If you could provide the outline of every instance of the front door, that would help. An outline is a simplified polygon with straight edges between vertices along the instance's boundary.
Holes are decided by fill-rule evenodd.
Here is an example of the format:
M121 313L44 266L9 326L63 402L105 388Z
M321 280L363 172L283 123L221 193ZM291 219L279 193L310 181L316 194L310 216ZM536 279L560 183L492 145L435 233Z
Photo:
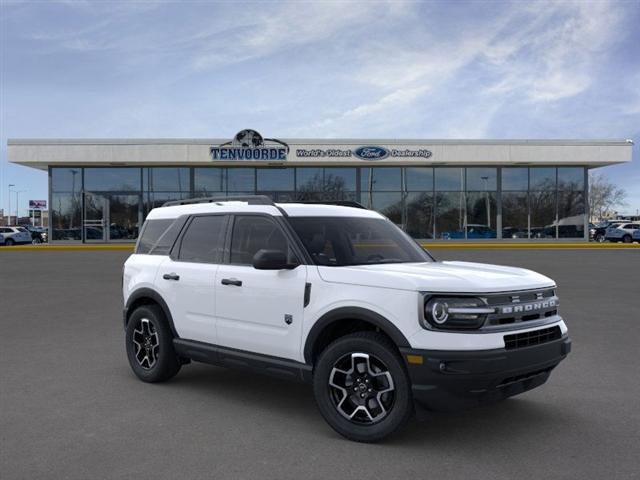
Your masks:
M216 309L216 319L219 344L222 346L300 361L300 347L303 319L304 295L307 272L305 264L290 270L257 270L252 265L253 256L260 249L282 250L295 260L287 238L280 225L269 216L251 215L237 215L234 220L231 242L229 263L221 264L217 271L215 283Z
M86 193L84 199L83 236L86 242L103 242L107 241L107 236L106 227L108 224L108 197L98 194L90 193Z
M126 241L130 242L136 240L139 232L139 226L141 222L141 196L137 194L102 194L87 192L85 196L83 231L85 241L92 242Z

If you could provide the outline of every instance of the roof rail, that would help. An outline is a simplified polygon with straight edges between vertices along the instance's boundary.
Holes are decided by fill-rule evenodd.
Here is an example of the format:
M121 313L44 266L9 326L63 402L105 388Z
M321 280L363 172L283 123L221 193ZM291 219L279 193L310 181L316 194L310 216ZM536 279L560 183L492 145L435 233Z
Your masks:
M310 204L314 204L323 205L321 204L330 205L343 206L362 209L369 209L360 203L355 201L345 200L334 200L318 201L312 200L310 201L301 201L295 203Z
M164 203L162 207L183 205L205 203L211 203L235 201L247 202L250 205L266 205L275 206L275 204L268 196L262 195L246 195L244 196L223 196L203 197L199 197L187 199L170 201Z

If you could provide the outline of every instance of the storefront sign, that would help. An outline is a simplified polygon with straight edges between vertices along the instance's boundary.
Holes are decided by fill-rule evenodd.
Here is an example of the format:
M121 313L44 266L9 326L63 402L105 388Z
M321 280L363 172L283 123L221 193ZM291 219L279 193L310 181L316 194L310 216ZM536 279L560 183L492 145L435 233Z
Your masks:
M401 149L389 149L384 147L370 145L372 146L363 146L352 149L333 148L323 149L306 149L302 148L296 149L296 156L299 158L347 158L354 157L364 160L380 160L388 158L431 158L432 152L427 149L413 149L409 148Z
M211 156L213 160L253 160L282 161L286 160L289 149L288 145L280 140L263 138L258 132L254 130L246 129L236 134L233 140L224 144L217 146L212 146L210 150Z

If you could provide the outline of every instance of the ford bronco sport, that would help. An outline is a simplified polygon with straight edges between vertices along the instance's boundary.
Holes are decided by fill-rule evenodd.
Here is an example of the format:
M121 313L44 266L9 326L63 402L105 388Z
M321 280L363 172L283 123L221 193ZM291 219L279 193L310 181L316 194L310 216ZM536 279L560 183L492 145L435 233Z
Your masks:
M455 261L438 261L384 216L361 207L332 204L275 204L265 196L196 199L170 202L149 212L134 253L126 261L123 274L124 320L127 358L135 374L146 383L169 380L189 361L244 368L312 383L319 411L332 428L351 440L370 442L386 437L407 422L414 411L414 402L423 410L448 410L502 399L540 386L571 349L566 326L558 312L559 302L553 280L525 269Z

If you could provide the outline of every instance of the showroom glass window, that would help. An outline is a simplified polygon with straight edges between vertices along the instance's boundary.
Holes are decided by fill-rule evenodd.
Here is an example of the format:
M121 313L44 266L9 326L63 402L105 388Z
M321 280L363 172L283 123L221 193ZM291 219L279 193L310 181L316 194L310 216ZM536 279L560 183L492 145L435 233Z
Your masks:
M422 239L432 239L434 234L434 226L435 214L434 216L433 193L434 171L432 167L408 167L404 169L405 173L405 191L404 195L405 201L406 219L405 223L407 233L415 238Z
M214 196L226 194L226 168L208 167L210 168L194 168L194 194L197 196Z
M255 168L231 167L227 169L227 191L230 196L234 194L238 195L242 194L247 195L255 194Z
M61 240L78 241L82 239L81 223L82 219L82 200L81 196L82 186L82 168L75 168L58 167L50 169L51 181L51 203L49 207L51 216L50 223L52 240L63 241Z
M324 168L307 167L295 169L296 181L296 200L303 201L319 201L323 199L324 181Z
M256 171L256 178L257 186L256 193L260 195L267 195L277 202L292 202L295 198L295 168L280 168L272 167L270 168L258 168Z
M557 230L558 238L583 238L585 235L585 218L586 212L584 190L584 184L585 170L581 167L559 167L557 170L558 204L557 223Z
M530 238L546 239L549 238L556 238L556 208L557 204L556 179L556 168L542 167L529 168L530 182L529 200L530 216Z
M493 167L484 167L480 168L466 168L466 239L491 239L497 237L497 168Z
M529 169L525 167L505 167L501 169L502 175L502 239L509 239L528 238L529 234L528 189L529 179Z
M191 193L190 168L156 167L143 169L143 191L145 195L146 212L153 208L158 207L168 201L185 199L191 197Z
M139 192L141 187L141 169L134 167L115 168L111 167L105 168L84 168L84 185L85 191L90 191L101 192L106 191Z
M361 168L361 201L364 200L364 205L384 215L397 225L403 226L403 193L402 168L398 167L372 167L372 168Z
M463 189L464 185L464 168L458 168L442 167L434 169L435 187L434 197L435 219L435 236L439 239L465 239L465 234L464 228L465 224L465 198Z

